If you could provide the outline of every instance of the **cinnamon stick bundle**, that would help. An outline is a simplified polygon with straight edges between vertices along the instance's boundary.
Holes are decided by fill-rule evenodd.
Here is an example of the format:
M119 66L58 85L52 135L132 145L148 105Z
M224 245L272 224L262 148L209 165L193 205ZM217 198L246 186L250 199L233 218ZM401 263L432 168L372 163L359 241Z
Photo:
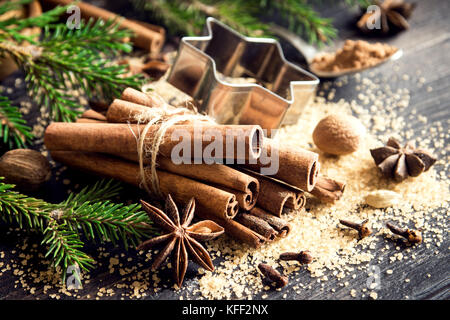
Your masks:
M255 207L247 213L250 215L256 217L264 221L272 227L277 232L277 236L282 237L283 237L287 236L290 231L291 228L288 222L281 218L273 215L273 214L266 211L258 207Z
M322 201L327 202L333 202L341 198L345 189L346 184L324 176L319 176L316 184L314 188L310 193Z
M159 186L162 194L166 197L169 193L176 201L186 203L193 197L195 198L199 209L210 213L211 215L221 219L231 219L238 213L238 204L234 195L222 190L185 177L159 170L158 171ZM140 186L141 180L139 169L137 164L107 155L95 153L91 153L68 151L50 151L51 155L54 160L75 168L99 175L116 179L135 186ZM147 183L151 185L148 175L146 177Z
M262 154L267 155L271 159L278 162L278 171L272 175L275 178L300 189L306 191L311 191L314 187L320 167L318 160L318 154L299 148L287 146L277 146L271 139L265 138L264 142ZM263 164L259 158L256 164L245 164L245 167L257 172L260 173L262 168L271 168L271 163L267 164Z
M49 150L58 151L74 151L95 152L115 154L126 153L137 153L137 141L135 137L139 137L145 126L122 124L98 123L60 123L56 122L49 125L45 132L44 142ZM174 132L183 134L190 138L189 154L177 154L177 156L194 159L200 157L205 156L204 152L215 139L213 135L210 141L203 138L211 132L221 135L223 156L212 154L212 157L246 160L258 158L261 152L260 144L263 134L260 126L222 125L195 126L191 125L174 125L167 130L159 150L162 156L170 158L173 148L179 147L180 141L171 138ZM154 124L148 131L146 137L154 137L160 126ZM149 139L145 139L144 149L148 150L150 146ZM241 145L245 145L245 150L237 150ZM226 151L231 149L233 154ZM184 141L183 135L180 140ZM231 142L229 136L232 136Z
M306 204L306 198L303 191L300 190L279 182L266 176L261 175L249 170L243 171L255 178L259 181L260 189L259 195L256 202L257 206L279 217L283 211L284 208L288 208L296 210L300 210Z
M107 20L117 20L121 28L125 28L133 31L134 36L131 40L138 47L148 50L152 53L156 53L160 51L164 43L165 37L165 32L163 28L145 23L129 20L109 11L81 1L63 0L42 0L43 2L53 6L64 6L74 4L80 8L81 14L84 19L90 19L88 18Z

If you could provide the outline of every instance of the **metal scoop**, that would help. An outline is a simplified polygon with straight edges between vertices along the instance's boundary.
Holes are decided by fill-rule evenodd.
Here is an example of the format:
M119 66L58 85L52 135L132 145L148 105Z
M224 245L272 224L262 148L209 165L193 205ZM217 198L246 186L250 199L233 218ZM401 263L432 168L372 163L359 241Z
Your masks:
M320 78L336 78L341 76L355 73L376 67L389 61L393 61L399 59L403 54L403 50L399 49L392 55L379 62L374 65L365 67L357 68L350 68L338 71L325 71L314 68L314 64L312 64L314 57L321 53L314 47L310 45L303 40L292 32L282 27L275 25L271 25L271 31L288 42L297 50L302 54L306 61L308 66L309 71L310 71Z

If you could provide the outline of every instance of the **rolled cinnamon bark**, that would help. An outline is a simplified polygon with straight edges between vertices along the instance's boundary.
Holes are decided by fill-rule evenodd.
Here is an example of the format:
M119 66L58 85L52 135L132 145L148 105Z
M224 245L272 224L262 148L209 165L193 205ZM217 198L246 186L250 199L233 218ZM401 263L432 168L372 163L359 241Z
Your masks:
M303 208L306 204L306 197L304 193L305 192L300 192L296 194L296 199L294 202L296 205L293 207L292 208L288 202L285 206L291 209L299 210Z
M212 220L218 224L225 229L225 233L232 238L243 242L251 246L251 247L258 248L268 240L262 236L249 228L236 221L232 219L221 219L216 216L211 214L206 211L196 209L196 215L203 219L207 219Z
M121 99L122 100L128 101L130 102L141 105L149 107L161 107L164 103L162 99L158 99L154 96L150 95L138 90L131 88L127 88L122 92Z
M319 176L316 184L314 188L310 193L322 201L327 202L333 202L341 198L345 189L346 184L324 176Z
M97 120L105 122L107 119L104 115L98 112L91 109L87 110L81 115L81 118Z
M258 180L244 173L227 166L219 164L213 164L209 165L205 164L185 164L175 165L170 159L164 158L160 158L158 161L158 167L163 170L174 173L207 183L231 193L235 194L240 207L249 210L254 206L258 197L260 188Z
M210 159L209 155L205 154L205 149L210 150L215 140L215 135L219 135L219 143L222 147L218 147L224 154L210 154L214 161L222 158L245 160L258 158L261 152L262 129L258 126L222 125L195 126L191 125L174 125L167 130L159 150L161 155L169 159L172 155L172 149L177 148L176 156L189 159ZM58 151L74 151L95 152L115 154L126 153L137 153L137 142L136 137L140 136L145 126L122 124L59 123L54 122L47 127L44 138L45 144L49 150ZM153 137L159 128L157 124L148 129L146 138ZM152 139L144 139L144 149L148 151ZM181 141L172 138L172 133L180 135ZM213 132L212 141L203 138ZM242 146L246 150L237 149ZM180 146L186 146L187 150ZM231 149L232 153L226 152Z
M106 123L106 121L99 120L87 118L79 118L74 122L79 123Z
M143 105L119 99L115 99L108 109L106 116L108 122L113 123L138 123L138 122L143 124L148 123L148 120L156 116L161 115L161 110L157 107L150 107ZM174 112L171 114L183 114L189 111L187 110L183 110L175 111L175 108L168 106L168 110Z
M260 185L260 191L256 203L258 207L262 208L279 217L283 211L284 208L299 210L306 204L306 198L303 191L300 190L279 182L266 176L261 175L249 170L243 171L258 180Z
M259 234L265 238L270 241L274 240L278 233L275 229L270 226L267 222L260 218L256 216L244 213L240 213L235 217L235 221L249 228Z
M257 217L263 220L267 223L273 228L277 231L277 236L283 237L287 236L291 229L289 223L283 219L280 218L258 207L254 207L253 209L248 212L249 215Z
M176 165L169 159L160 156L157 161L157 167L165 171L193 179L213 186L235 195L240 208L247 210L252 209L256 204L259 192L259 184L258 180L240 171L224 165L218 164L182 164ZM136 154L115 154L115 156L131 161L138 162L138 158ZM145 165L149 163L149 160L144 160Z
M299 148L288 146L276 146L272 139L265 138L262 155L266 155L272 160L269 164L265 164L260 161L264 159L259 159L256 164L247 164L244 166L259 173L266 174L260 170L266 168L270 168L274 161L278 161L278 170L274 173L270 175L286 183L305 191L311 191L314 187L320 167L318 160L318 154Z
M256 204L256 201L258 196L257 194L255 195L251 192L245 192L239 191L221 186L215 185L217 187L223 190L233 194L235 195L240 208L244 210L249 210L253 208Z
M137 123L137 116L151 111L152 109L146 106L127 101L119 99L115 99L109 107L106 115L107 121L111 123L126 123L128 122L133 123Z
M153 26L150 28L146 25L121 17L109 11L84 2L78 1L78 2L70 0L41 0L45 3L55 6L59 5L62 6L73 4L80 8L82 17L86 19L93 18L93 19L112 20L117 20L120 27L133 31L133 35L132 42L139 47L148 50L153 53L161 50L165 37L165 32L163 28L157 26Z
M176 201L187 203L193 196L196 200L199 210L207 212L219 219L231 219L237 214L238 206L234 195L230 193L188 178L160 170L158 172L159 186L162 194L166 197L169 193ZM137 164L107 155L95 153L91 153L67 151L50 151L52 158L56 161L61 162L69 166L107 177L114 178L135 186L140 186L141 181L139 169ZM149 186L151 183L148 176L146 176Z

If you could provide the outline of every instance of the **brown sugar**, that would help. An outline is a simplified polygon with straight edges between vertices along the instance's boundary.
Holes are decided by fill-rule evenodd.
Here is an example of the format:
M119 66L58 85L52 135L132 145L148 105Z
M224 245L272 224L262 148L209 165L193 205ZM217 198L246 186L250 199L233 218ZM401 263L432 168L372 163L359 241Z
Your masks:
M312 68L317 70L326 71L334 71L332 72L342 71L348 69L361 69L373 66L388 58L395 53L398 49L387 44L379 43L373 43L373 44L360 40L355 41L347 39L342 48L333 53L327 53L321 54L315 57L312 63Z

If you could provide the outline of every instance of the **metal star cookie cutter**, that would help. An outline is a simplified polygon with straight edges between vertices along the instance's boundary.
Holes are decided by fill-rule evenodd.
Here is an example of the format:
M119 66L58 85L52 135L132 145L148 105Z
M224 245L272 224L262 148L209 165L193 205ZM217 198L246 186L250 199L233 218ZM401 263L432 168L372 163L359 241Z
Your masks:
M245 37L226 25L213 18L209 17L206 22L208 36L182 38L177 56L168 77L168 82L198 101L198 110L214 118L220 124L258 124L264 129L276 129L282 124L296 123L303 110L313 96L319 80L316 76L289 62L285 58L279 42L274 39ZM253 78L257 83L250 83L243 78ZM247 83L234 83L237 77Z

